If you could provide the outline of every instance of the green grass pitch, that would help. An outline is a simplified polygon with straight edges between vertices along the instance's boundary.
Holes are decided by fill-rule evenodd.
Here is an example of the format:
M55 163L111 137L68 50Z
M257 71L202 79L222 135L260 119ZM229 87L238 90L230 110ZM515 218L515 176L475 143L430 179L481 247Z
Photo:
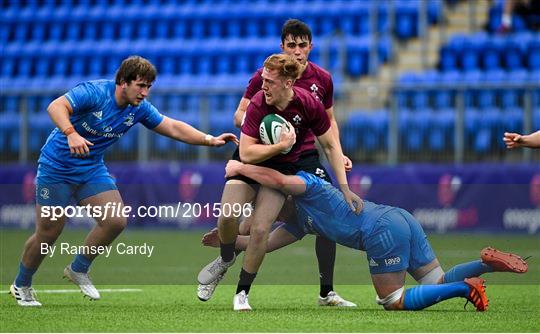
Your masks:
M199 246L201 232L127 230L116 242L137 245L145 243L155 246L153 256L112 254L109 258L99 257L93 265L91 274L98 289L111 289L102 293L102 299L94 302L84 299L80 293L50 293L46 290L72 290L76 287L61 279L63 268L73 256L65 254L47 258L33 280L39 299L45 305L39 309L20 308L6 292L0 296L0 332L367 332L540 332L540 245L536 236L501 235L430 235L430 241L445 270L458 263L478 258L480 248L490 245L526 256L531 255L529 272L523 275L499 273L485 275L491 308L485 313L476 312L470 303L464 311L465 299L455 299L446 301L420 312L387 312L374 303L375 293L370 281L364 253L338 246L335 274L335 288L341 295L358 304L358 309L323 308L316 306L318 280L313 238L308 237L294 245L267 255L250 296L250 303L255 311L248 313L236 313L232 311L232 299L240 266L240 260L230 271L211 301L204 303L196 299L196 274L203 265L217 255L217 250ZM15 276L22 246L30 231L0 230L0 290L5 292ZM87 231L66 230L57 242L81 243ZM132 289L123 292L117 289Z

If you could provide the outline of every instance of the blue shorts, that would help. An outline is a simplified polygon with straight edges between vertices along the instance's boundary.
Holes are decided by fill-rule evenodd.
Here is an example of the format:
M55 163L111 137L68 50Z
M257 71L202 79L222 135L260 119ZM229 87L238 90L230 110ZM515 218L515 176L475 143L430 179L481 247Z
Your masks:
M421 226L415 218L408 211L398 208L386 212L380 217L372 232L363 238L363 244L366 250L367 258L371 274L379 274L407 270L411 272L431 262L436 258L434 253Z
M39 164L36 179L36 203L43 206L60 206L64 207L68 205L72 196L78 204L81 200L106 191L118 189L113 178L109 173L105 165L101 164L89 170L70 173L60 172L49 166L44 164Z

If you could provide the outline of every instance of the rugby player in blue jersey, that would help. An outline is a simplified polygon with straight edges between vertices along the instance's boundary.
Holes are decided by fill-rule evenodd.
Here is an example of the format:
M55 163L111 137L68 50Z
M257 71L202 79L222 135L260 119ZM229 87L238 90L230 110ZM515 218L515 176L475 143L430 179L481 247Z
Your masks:
M226 168L226 176L243 175L256 181L263 185L293 196L295 206L288 209L289 216L284 221L296 223L285 224L273 231L269 237L267 251L271 251L301 239L306 234L321 235L344 246L365 251L372 279L377 295L376 301L387 310L419 310L450 298L462 297L473 303L478 311L486 311L488 304L483 279L476 277L488 272L501 271L523 273L528 270L527 263L520 257L514 254L501 252L493 248L486 248L481 251L481 259L458 265L446 272L443 271L433 251L421 226L411 214L402 209L365 201L360 215L356 215L349 207L342 194L338 189L315 175L301 171L294 175L285 175L273 169L242 163L231 159ZM204 245L218 246L217 230L206 234L203 240ZM422 285L404 290L406 272ZM236 247L241 250L247 247L249 236L237 236ZM243 300L243 310L251 310L246 296Z
M116 74L115 80L100 80L81 83L51 103L47 110L56 127L49 136L40 153L36 181L36 231L25 243L17 277L9 290L20 306L40 306L32 287L32 277L47 254L41 250L43 244L51 246L60 235L65 223L65 216L56 220L44 214L43 207L54 206L66 207L72 197L79 205L104 208L113 205L117 208L123 206L123 201L115 183L104 163L103 157L106 149L114 143L135 124L139 123L159 134L193 145L221 146L230 141L238 142L235 134L225 133L215 137L204 133L183 122L161 115L153 105L145 100L157 74L155 67L147 60L138 56L131 56L123 61ZM127 219L122 216L95 217L97 224L87 236L82 249L96 250L98 246L106 246L112 243L127 225ZM72 263L64 269L64 276L80 287L84 295L92 299L99 299L100 295L88 276L89 267L98 254L89 252L76 255Z

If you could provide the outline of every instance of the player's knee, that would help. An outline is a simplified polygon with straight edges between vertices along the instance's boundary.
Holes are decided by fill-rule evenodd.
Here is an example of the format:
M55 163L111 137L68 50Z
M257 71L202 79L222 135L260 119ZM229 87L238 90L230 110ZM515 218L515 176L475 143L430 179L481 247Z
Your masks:
M40 224L36 229L36 235L40 240L41 242L54 243L61 233L62 231L62 226L60 225L49 222L50 223L44 224Z
M108 228L115 231L122 231L126 228L127 224L127 219L122 217L116 217L107 220L104 225Z
M385 308L384 309L389 311L396 310L402 310L403 308L402 298L404 291L404 287L402 287L397 290L389 294L383 298L379 298L379 296L376 297L376 300L377 304L381 305Z
M255 225L257 226L252 226L250 230L250 238L254 238L256 240L262 239L266 237L267 236L269 232L269 228L263 225Z

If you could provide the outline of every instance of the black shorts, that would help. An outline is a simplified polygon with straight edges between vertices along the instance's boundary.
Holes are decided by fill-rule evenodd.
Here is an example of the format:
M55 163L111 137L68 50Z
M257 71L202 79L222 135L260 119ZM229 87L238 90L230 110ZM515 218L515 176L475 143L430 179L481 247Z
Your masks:
M331 183L332 182L327 171L321 163L319 159L319 155L317 150L311 150L302 153L300 156L298 161L294 163L286 163L264 162L256 165L260 166L270 168L287 175L293 175L300 171L304 171L315 175ZM227 180L239 180L251 185L255 188L258 188L259 183L252 179L242 175L236 175L238 176L228 177ZM239 150L237 147L231 159L234 160L240 161Z

